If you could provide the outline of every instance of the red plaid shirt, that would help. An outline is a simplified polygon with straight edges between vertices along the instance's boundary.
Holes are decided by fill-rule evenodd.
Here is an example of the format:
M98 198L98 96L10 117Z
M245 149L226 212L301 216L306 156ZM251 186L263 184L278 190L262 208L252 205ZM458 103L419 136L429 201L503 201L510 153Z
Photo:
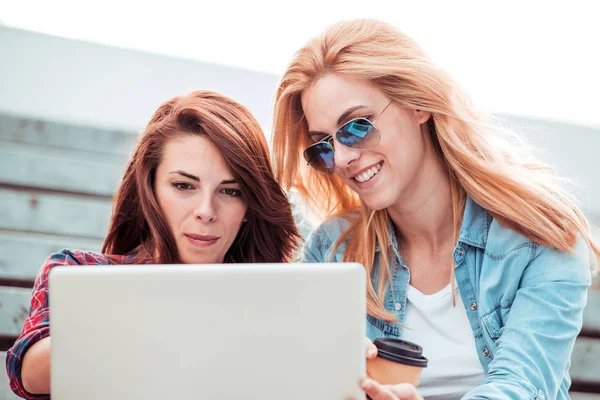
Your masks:
M34 395L27 392L23 387L21 376L22 359L27 350L36 342L50 335L49 318L48 287L48 279L50 270L56 266L89 265L109 265L114 263L104 255L97 253L65 249L50 256L41 268L35 280L28 318L24 322L20 335L12 347L7 353L6 362L6 367L10 382L10 386L15 394L26 399L49 399L49 395ZM116 260L125 263L127 256L119 256Z

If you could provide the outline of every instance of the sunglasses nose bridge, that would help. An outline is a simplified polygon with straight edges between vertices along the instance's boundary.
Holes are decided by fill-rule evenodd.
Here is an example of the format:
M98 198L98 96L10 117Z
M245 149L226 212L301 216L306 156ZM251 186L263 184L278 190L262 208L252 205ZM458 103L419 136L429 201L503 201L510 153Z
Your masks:
M330 174L334 172L337 167L344 168L348 166L351 162L360 157L360 150L368 150L378 145L380 140L380 132L374 123L365 118L358 118L347 123L339 129L333 134L310 146L304 152L304 157L310 166L323 173Z
M359 149L353 148L340 143L336 140L337 146L334 147L334 165L338 168L344 168L348 167L350 163L359 158L361 153Z

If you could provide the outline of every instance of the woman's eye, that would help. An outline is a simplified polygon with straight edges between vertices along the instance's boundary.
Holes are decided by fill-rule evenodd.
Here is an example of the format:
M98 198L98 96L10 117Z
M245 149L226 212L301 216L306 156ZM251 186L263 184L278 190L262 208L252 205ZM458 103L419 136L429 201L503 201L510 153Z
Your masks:
M185 191L193 189L192 185L188 183L184 182L175 182L171 184L173 185L172 186L181 191Z
M239 189L225 188L226 189L222 189L222 193L232 197L239 197L241 196L241 192Z

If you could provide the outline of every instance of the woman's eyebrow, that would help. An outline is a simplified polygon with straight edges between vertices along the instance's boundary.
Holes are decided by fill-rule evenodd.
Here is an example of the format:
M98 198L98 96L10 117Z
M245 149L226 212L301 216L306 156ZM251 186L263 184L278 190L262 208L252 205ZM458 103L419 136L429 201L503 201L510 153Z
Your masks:
M308 132L308 134L309 137L316 136L329 136L329 134L324 132L316 131L312 131Z
M169 174L178 174L195 181L200 182L200 178L196 176L185 172L181 170L177 170L169 172Z
M365 105L359 105L351 107L350 108L343 112L341 116L338 118L337 125L339 126L343 124L348 118L353 113L358 110L363 108L367 108L367 106ZM328 136L329 134L324 132L316 131L309 131L308 134L310 136L319 135Z
M200 182L200 178L194 175L188 173L181 170L177 170L169 172L169 174L176 174L181 175L197 182ZM233 179L228 179L221 181L221 184L238 184L237 180Z
M365 105L358 105L350 108L343 112L341 116L338 118L337 125L342 125L348 118L353 113L358 110L362 108L367 108L367 106Z

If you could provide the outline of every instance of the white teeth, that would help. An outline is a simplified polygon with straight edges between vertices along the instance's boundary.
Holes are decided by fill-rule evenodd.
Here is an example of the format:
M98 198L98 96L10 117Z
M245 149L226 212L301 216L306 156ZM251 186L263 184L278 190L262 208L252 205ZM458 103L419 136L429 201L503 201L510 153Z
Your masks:
M381 168L381 164L376 164L378 165L374 166L368 170L361 174L354 177L355 180L361 183L363 183L369 180L378 173Z

